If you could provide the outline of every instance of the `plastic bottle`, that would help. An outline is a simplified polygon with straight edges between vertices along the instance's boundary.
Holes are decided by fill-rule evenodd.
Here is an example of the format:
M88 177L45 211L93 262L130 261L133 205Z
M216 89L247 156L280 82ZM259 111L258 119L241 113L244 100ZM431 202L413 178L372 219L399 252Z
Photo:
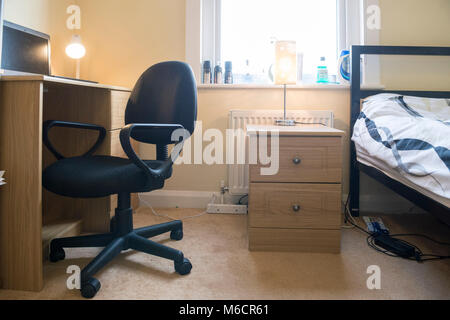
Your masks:
M320 62L317 68L317 83L327 83L329 82L328 75L328 70L325 57L321 57L320 60Z
M338 69L339 67L338 74L338 79L339 83L343 84L347 84L350 83L350 51L346 50L342 50L338 62Z
M214 69L214 83L217 84L221 84L223 83L223 79L222 68L220 65L220 63L218 63Z
M224 83L227 84L233 84L233 79L232 66L232 62L230 61L226 61L225 64L225 68Z
M202 81L203 79L203 84L208 84L212 83L211 68L211 64L209 60L205 61L204 60L203 67L203 74Z
M245 83L252 83L252 74L250 64L250 60L248 59L246 59L245 64L245 66L243 70L243 78L242 82Z

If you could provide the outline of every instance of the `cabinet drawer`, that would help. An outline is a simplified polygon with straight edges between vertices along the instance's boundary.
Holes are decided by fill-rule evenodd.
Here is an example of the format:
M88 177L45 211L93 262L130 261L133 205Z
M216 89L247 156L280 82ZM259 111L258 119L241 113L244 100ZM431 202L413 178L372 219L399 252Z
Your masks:
M340 251L341 230L299 229L286 229L264 228L249 228L249 250L254 251L285 251L308 252L339 253Z
M130 92L122 91L111 91L111 130L120 129L125 126L125 110L130 96Z
M279 137L279 170L277 174L273 175L261 175L261 168L266 166L259 165L250 165L250 180L253 182L277 182L326 183L341 183L342 175L342 137ZM271 148L271 142L268 138L268 154L273 155Z
M249 211L249 226L260 228L286 228L336 229L340 229L341 219L341 184L297 184L265 183L251 183L250 188Z

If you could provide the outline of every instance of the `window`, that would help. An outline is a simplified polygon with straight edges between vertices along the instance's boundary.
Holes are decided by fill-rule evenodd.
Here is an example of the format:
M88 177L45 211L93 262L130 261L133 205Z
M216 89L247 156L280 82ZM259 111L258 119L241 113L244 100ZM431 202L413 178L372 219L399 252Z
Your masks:
M364 27L364 9L370 4L377 3L379 0L186 0L186 59L193 67L198 81L200 78L202 61L210 60L212 68L219 63L224 70L225 61L232 61L233 67L234 83L271 84L273 79L271 73L274 60L274 44L276 40L296 40L298 53L302 55L301 64L303 83L313 83L316 79L316 70L321 57L325 57L330 75L336 75L338 55L341 50L350 48L352 44L360 44L369 39L376 39L377 33L368 34ZM377 44L377 41L370 41L365 44Z
M232 61L235 83L271 83L271 67L274 61L274 41L279 40L295 40L297 44L297 52L303 53L303 73L309 82L313 81L313 74L321 56L325 56L330 72L335 74L337 58L336 5L336 0L305 1L301 0L223 0L221 11L221 57L215 57L216 63L218 58L224 61Z

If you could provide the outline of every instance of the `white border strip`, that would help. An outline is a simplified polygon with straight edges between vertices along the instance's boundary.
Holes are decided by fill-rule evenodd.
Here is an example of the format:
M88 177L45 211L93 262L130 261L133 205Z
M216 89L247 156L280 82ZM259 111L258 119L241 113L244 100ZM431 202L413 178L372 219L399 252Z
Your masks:
M3 31L3 24L4 6L4 1L2 0L0 0L0 75L3 74L3 71L1 67L2 47Z

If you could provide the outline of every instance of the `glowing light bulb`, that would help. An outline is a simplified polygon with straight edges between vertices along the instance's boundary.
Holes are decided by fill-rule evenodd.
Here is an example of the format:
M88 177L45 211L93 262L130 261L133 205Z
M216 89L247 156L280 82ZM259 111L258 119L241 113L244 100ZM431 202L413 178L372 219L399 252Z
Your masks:
M71 42L66 48L66 53L70 58L75 59L80 59L84 57L86 53L86 49L85 48L81 42L81 37L78 35L74 35L72 38Z

